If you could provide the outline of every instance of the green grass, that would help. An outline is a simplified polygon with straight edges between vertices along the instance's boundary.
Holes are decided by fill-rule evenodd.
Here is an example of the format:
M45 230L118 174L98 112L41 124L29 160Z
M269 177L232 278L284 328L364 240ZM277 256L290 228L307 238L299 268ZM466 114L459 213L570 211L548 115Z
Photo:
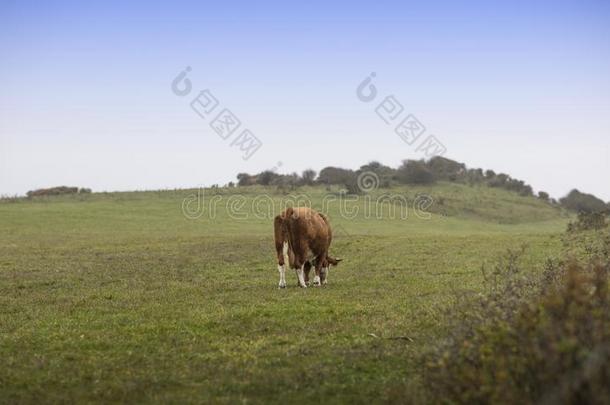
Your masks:
M560 234L568 221L562 212L538 200L495 189L442 184L429 188L398 188L387 191L414 201L418 193L426 193L434 199L431 219L421 219L411 211L408 219L390 218L388 210L382 219L363 217L364 203L360 200L361 215L353 219L342 218L337 204L327 209L336 234L331 253L346 260L331 270L328 287L297 289L295 275L289 273L287 290L279 290L270 218L255 217L249 208L254 198L266 191L277 204L284 196L260 187L204 191L207 199L215 193L222 195L215 218L186 219L181 210L182 200L196 190L99 194L47 198L0 203L0 403L117 401L162 402L355 402L362 403L417 399L420 377L416 360L429 343L437 339L444 310L461 291L481 289L481 265L494 262L506 249L528 244L526 259L537 266L561 248ZM246 219L231 219L223 203L235 192L244 196ZM320 209L326 190L308 187L297 192L309 195L313 206Z

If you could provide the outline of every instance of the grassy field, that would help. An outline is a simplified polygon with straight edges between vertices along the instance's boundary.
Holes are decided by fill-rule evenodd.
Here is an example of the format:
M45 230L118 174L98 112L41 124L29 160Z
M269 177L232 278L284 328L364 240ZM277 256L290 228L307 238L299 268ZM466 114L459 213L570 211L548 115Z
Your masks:
M528 245L525 258L536 268L561 248L559 233L565 229L566 215L544 202L496 189L441 184L430 188L397 188L388 191L414 204L421 193L433 199L430 218L410 212L407 219L391 218L389 209L381 218L366 218L364 200L355 203L361 210L355 218L346 218L335 203L326 208L336 233L331 252L345 261L331 270L327 287L302 289L296 287L296 277L290 272L287 290L278 290L271 218L251 209L256 197L266 193L276 205L287 196L260 187L206 190L204 205L216 195L218 202L213 219L207 212L195 219L185 217L181 204L198 190L96 194L45 198L0 203L0 403L117 401L156 402L239 402L262 403L307 402L417 402L420 378L418 360L428 345L438 339L444 311L464 291L481 289L482 264L492 265L506 249ZM320 188L298 189L310 198L314 208L324 209L324 196L334 193ZM236 214L226 208L232 197L244 203Z

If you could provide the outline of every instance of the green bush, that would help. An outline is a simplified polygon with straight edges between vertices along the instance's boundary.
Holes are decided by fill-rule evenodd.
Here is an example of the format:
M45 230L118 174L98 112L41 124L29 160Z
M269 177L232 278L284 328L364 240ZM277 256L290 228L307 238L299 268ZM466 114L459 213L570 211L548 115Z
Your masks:
M608 278L610 263L594 258L585 263L571 259L564 262L549 261L543 274L523 271L519 263L518 254L510 253L503 262L487 275L487 293L474 299L470 299L450 311L451 320L446 340L436 346L426 357L424 365L424 384L430 401L445 403L580 403L601 404L610 402L610 299Z
M467 172L465 164L446 158L439 156L435 156L426 162L426 166L433 174L437 180L456 181L465 177Z
M386 166L376 161L372 161L360 167L357 173L368 172L372 172L376 174L379 180L379 187L384 188L388 188L393 184L396 177L397 170L388 166Z
M309 185L309 186L313 185L316 178L316 171L315 171L311 169L306 170L302 172L301 180L304 185Z
M349 181L355 174L353 170L334 167L324 167L320 172L318 176L318 182L328 185L342 185Z
M602 212L588 212L582 211L578 213L576 221L568 224L568 232L591 230L597 230L602 229L608 226L608 224L606 221L607 214Z
M238 181L237 185L240 186L248 186L256 184L258 178L247 173L238 173L236 177Z
M570 210L578 212L604 212L607 208L605 202L591 194L582 193L576 189L574 189L566 196L560 199L560 202L563 207Z
M424 161L409 160L405 160L401 166L397 169L397 177L398 181L404 184L429 184L434 183L435 179L433 174Z
M27 197L48 196L60 195L71 194L77 194L79 190L78 187L57 186L59 187L54 187L50 188L33 190L26 193Z

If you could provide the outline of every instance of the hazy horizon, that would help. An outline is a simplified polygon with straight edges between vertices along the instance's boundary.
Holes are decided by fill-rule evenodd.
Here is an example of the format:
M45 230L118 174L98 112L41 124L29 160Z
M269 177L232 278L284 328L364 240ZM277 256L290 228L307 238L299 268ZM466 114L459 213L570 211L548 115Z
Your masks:
M278 166L281 174L333 166L355 169L372 160L397 168L403 159L422 159L426 155L406 143L374 111L381 101L392 94L404 107L401 117L413 113L427 129L424 136L433 135L447 148L444 156L477 168L504 172L558 198L575 188L610 201L610 135L610 4L602 1L516 2L501 5L475 1L457 5L451 2L404 3L318 2L297 5L269 2L263 4L178 2L167 5L143 3L10 2L0 3L0 86L0 195L22 195L33 189L63 185L91 188L95 191L120 191L192 187L233 182L238 172L255 173ZM206 88L220 101L213 115L227 107L242 122L238 130L224 141L209 125L214 117L201 118L190 106L191 101ZM241 130L249 129L263 144L247 161L232 142ZM356 87L373 72L378 95L374 102L362 102L356 95ZM180 97L172 91L172 80L188 66L192 92Z

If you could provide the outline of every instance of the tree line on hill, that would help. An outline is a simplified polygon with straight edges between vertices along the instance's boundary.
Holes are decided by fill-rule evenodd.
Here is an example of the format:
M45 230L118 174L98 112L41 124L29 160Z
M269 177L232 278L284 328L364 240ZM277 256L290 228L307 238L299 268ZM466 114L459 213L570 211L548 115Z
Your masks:
M557 201L549 196L548 192L540 191L535 195L532 187L522 180L516 179L504 173L496 173L492 170L485 170L478 168L467 168L465 164L443 157L437 156L427 160L404 160L398 168L393 168L374 161L362 166L358 169L354 170L331 166L323 168L319 173L311 169L305 170L300 176L296 173L288 174L280 174L270 169L257 174L239 173L237 177L237 186L259 185L268 186L276 186L281 190L293 190L301 186L311 185L342 186L351 194L357 194L361 192L358 186L358 176L363 172L373 172L379 180L378 187L387 188L396 185L421 185L432 184L438 181L444 181L472 185L483 185L494 188L499 188L517 193L522 196L535 196L539 199L554 205L560 205L567 209L579 212L601 212L610 210L610 203L606 203L593 195L582 193L575 189L566 196Z
M535 195L531 186L504 173L496 173L492 170L468 168L465 164L443 157L437 156L427 160L404 160L398 168L393 168L374 161L368 163L355 170L331 166L323 168L319 173L311 169L303 171L301 175L295 174L280 174L271 170L266 170L257 174L239 173L237 177L237 186L249 186L253 185L274 186L283 191L290 191L302 186L323 185L344 187L349 194L358 194L362 192L358 184L358 176L363 173L374 173L378 179L377 187L386 188L396 185L426 185L441 181L473 185L483 185L494 188L500 188L517 193L522 196L534 196L552 205L559 205L569 210L577 212L610 214L610 202L606 203L592 194L583 193L575 189L558 201L550 197L547 192L540 191ZM71 194L84 194L91 193L91 189L74 187L61 186L27 191L27 198ZM231 181L229 187L236 186Z

